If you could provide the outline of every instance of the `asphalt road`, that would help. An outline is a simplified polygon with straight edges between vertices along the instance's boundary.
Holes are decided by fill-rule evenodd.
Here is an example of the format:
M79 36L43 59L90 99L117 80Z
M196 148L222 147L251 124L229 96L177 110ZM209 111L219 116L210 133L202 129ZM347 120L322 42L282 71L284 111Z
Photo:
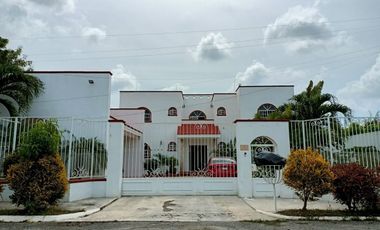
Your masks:
M208 230L237 229L256 229L287 229L298 230L305 229L309 230L326 229L355 229L362 230L369 229L380 230L380 222L372 221L341 221L339 222L331 221L269 221L267 222L84 222L62 223L0 223L0 229L5 229L9 230L14 229L129 229L170 229L193 230L197 229Z

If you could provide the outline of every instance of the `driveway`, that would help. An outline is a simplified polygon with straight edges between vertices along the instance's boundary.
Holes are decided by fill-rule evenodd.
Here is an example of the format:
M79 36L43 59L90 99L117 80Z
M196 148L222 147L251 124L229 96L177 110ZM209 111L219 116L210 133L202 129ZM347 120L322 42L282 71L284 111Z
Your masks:
M233 196L156 196L152 197L123 197L117 200L99 212L75 221L242 221L265 220L274 220L274 218L261 214L257 212L249 206L240 198Z

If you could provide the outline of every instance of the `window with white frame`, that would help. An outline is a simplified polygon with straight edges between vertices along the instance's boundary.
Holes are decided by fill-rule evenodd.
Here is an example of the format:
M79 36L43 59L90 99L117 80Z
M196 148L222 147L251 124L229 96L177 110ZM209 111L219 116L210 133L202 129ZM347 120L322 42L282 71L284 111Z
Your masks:
M169 108L168 112L168 116L177 116L177 109L174 107L170 107L172 108Z
M150 159L151 157L151 150L150 146L146 143L144 143L144 159Z
M275 112L277 108L273 105L269 103L265 103L267 104L263 104L258 108L257 112L260 116L261 117L268 117L271 113Z
M150 110L144 107L140 107L139 109L143 109L145 110L144 115L144 122L147 123L151 123L152 121L152 114Z
M251 143L251 153L255 155L258 153L265 152L275 153L275 146L273 142L267 137L263 136L262 136L255 138Z
M170 142L168 145L168 151L171 152L175 152L176 150L176 143L174 142Z
M217 116L226 116L226 109L223 107L219 107L217 110Z
M196 111L191 112L189 118L191 120L206 120L206 116L205 113L199 110L194 110Z

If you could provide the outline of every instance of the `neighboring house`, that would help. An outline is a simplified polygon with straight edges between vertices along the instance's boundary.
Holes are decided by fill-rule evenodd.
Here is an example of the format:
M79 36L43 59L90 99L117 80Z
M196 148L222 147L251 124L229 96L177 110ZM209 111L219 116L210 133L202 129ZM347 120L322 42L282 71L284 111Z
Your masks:
M132 126L142 131L144 144L143 148L145 160L153 158L159 154L163 154L167 156L173 156L179 161L175 171L183 173L200 170L206 167L210 158L222 155L234 159L233 150L228 153L221 150L233 142L236 136L235 131L235 120L252 119L257 112L264 118L294 95L294 87L290 85L269 85L267 86L239 86L234 93L190 94L185 94L181 91L120 91L120 107L111 109L112 116L125 121ZM143 164L140 158L139 162L130 162L124 167L136 167ZM275 143L266 143L271 149L275 152ZM132 173L124 177L132 177Z

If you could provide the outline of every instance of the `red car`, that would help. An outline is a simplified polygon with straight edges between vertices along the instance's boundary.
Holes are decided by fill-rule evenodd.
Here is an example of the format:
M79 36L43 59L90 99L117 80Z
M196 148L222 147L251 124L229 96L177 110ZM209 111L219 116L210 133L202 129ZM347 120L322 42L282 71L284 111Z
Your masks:
M215 158L211 158L208 163L208 169L207 174L213 177L236 177L237 175L237 165L236 161L230 158L217 157Z

